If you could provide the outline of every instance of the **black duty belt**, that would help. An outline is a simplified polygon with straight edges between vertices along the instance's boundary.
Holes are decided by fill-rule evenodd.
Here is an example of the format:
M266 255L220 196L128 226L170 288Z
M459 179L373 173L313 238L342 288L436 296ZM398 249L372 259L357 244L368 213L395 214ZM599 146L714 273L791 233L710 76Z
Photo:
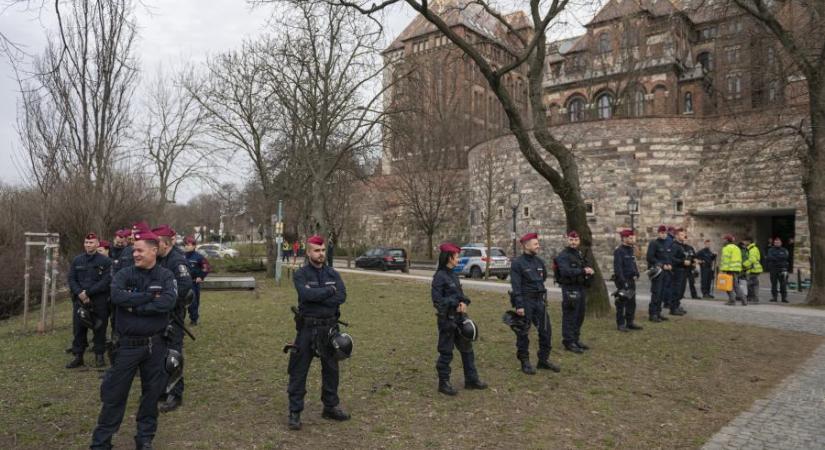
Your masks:
M304 325L309 327L324 326L332 326L337 324L338 320L336 317L322 318L309 317L303 316Z
M137 347L148 346L151 344L157 344L161 343L163 339L162 334L157 334L152 336L147 337L131 336L123 336L119 337L118 342L119 346L130 347Z
M530 293L525 293L524 292L523 297L529 300L544 300L546 296L546 292L528 292Z

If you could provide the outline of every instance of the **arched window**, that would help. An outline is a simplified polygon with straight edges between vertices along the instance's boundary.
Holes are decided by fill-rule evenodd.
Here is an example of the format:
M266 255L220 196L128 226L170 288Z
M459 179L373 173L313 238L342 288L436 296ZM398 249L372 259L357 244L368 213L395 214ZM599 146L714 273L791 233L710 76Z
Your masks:
M633 117L640 117L645 115L645 92L643 88L640 87L631 91L626 97L626 101L627 115Z
M613 100L612 96L608 93L603 93L598 96L596 101L599 119L610 119L612 116Z
M604 32L599 35L598 48L599 53L610 53L611 49L609 32Z
M570 122L576 122L584 120L585 110L585 100L580 97L575 97L569 101L567 107L568 113L568 117Z
M769 82L768 89L768 102L775 102L779 100L780 96L779 84L777 80L773 80Z
M687 91L684 95L684 107L683 112L686 113L693 113L693 106L692 93Z
M713 71L713 58L711 53L708 52L704 52L699 54L697 58L697 62L702 66L704 72L707 73Z

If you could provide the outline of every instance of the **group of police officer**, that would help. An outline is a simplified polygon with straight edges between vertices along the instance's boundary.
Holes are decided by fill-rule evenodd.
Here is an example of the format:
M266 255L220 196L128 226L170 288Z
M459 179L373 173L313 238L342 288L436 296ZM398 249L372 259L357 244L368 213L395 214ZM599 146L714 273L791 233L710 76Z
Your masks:
M111 439L122 422L130 388L136 374L140 372L142 392L137 418L136 448L149 449L157 427L158 411L169 412L182 405L184 385L183 376L183 339L185 330L184 319L189 304L190 324L196 325L198 320L199 285L209 272L208 260L194 250L196 241L190 236L185 239L185 252L175 246L175 231L166 224L152 229L144 222L138 222L131 229L117 230L113 245L100 241L95 233L86 234L84 242L84 253L74 258L68 274L68 282L73 298L73 340L71 351L75 358L65 367L73 369L84 365L83 355L86 349L88 331L92 330L94 337L95 366L105 367L104 355L108 345L111 368L104 373L100 391L102 406L92 438L91 448L112 448ZM110 318L112 333L108 344L106 336Z

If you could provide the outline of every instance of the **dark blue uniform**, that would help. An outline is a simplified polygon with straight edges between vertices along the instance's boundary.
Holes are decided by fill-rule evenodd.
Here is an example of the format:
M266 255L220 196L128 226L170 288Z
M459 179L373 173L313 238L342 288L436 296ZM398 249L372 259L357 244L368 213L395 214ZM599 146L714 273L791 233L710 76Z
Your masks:
M788 250L783 247L772 246L767 250L766 259L766 268L770 274L772 301L777 301L778 294L781 294L781 298L783 302L787 302L787 277L790 266L790 255Z
M200 289L200 284L195 282L195 279L200 278L201 280L205 279L209 272L210 268L207 258L196 251L193 251L184 253L189 266L191 277L193 281L192 286L193 298L191 303L188 308L189 316L192 323L197 324L199 317Z
M712 292L713 272L713 264L717 256L708 248L706 247L696 252L696 258L703 262L700 265L700 276L701 292L704 297L710 297Z
M574 249L567 246L555 259L558 266L559 276L557 282L561 285L562 293L562 330L563 344L567 347L579 345L581 328L585 317L586 304L585 289L590 277L585 272L584 268L590 266L579 249Z
M673 269L673 276L670 289L670 298L668 304L671 313L678 312L681 308L681 301L684 297L684 293L686 288L688 272L691 267L685 266L688 256L686 252L685 244L677 240L673 240L671 246L671 258Z
M668 295L671 284L672 276L672 271L663 269L662 273L651 281L651 300L649 306L649 315L651 319L661 317L663 302L665 302ZM655 266L661 267L666 264L672 264L671 256L672 250L669 240L657 238L651 241L648 246L646 257L649 269Z
M691 294L691 298L696 299L700 298L697 294L695 283L696 273L695 274L696 266L695 260L699 258L697 258L695 249L691 245L687 244L683 244L684 250L685 250L686 258L690 263L690 265L687 269L687 286L689 287Z
M538 358L540 362L548 360L551 349L551 325L549 316L546 309L546 289L544 284L547 277L547 273L545 263L540 257L526 254L522 254L512 262L510 275L512 292L511 297L511 303L515 309L523 308L527 319L537 328L539 343ZM527 334L518 334L516 343L517 351L517 358L522 361L529 361L529 338Z
M301 412L304 408L304 397L306 393L306 379L315 351L319 354L322 367L322 401L325 408L335 408L339 403L338 393L339 375L338 362L330 351L329 336L332 331L337 329L337 321L340 316L340 305L346 301L346 291L343 281L336 270L326 265L318 268L308 263L294 272L293 281L298 294L298 309L299 313L296 317L296 326L297 334L294 344L297 348L290 356L288 367L289 378L288 391L290 412Z
M613 259L614 281L616 288L620 290L631 290L635 293L630 299L617 297L615 301L616 311L616 319L618 327L634 325L636 305L635 291L636 287L635 281L640 275L638 269L633 246L623 244L615 249Z
M186 306L185 301L192 287L192 279L189 270L189 265L186 258L183 253L179 248L173 246L165 257L158 257L158 264L162 266L174 274L177 286L177 299L175 307L172 313L180 318L182 324L186 313ZM171 327L173 331L169 337L169 347L180 352L183 356L183 346L184 332L182 326L175 321L170 321ZM181 378L175 385L169 394L181 399L184 391L184 378L182 375Z
M77 315L78 308L85 307L94 313L96 323L101 325L93 330L93 349L96 355L103 355L105 351L106 339L106 326L108 322L109 308L108 304L111 280L111 259L101 254L96 252L91 255L84 253L74 258L68 274L68 283L73 299L73 334L72 353L76 355L82 355L88 345L87 336L89 329L80 322ZM83 307L78 296L84 289L91 302Z
M137 446L151 442L157 429L158 400L167 382L168 376L165 369L167 346L162 335L169 321L169 313L175 306L177 295L176 282L171 272L157 264L152 269L143 269L133 266L122 269L114 277L112 283L111 300L115 307L118 342L116 350L117 355L111 368L105 373L100 390L102 406L97 425L93 433L91 448L111 449L111 440L122 422L131 385L136 373L140 372L141 386L140 405L136 415L137 429L135 440Z
M437 270L434 276L431 287L431 298L437 313L437 319L438 339L437 350L439 354L436 365L439 381L449 381L451 372L450 364L453 357L453 349L457 347L461 355L464 373L465 384L473 384L479 381L474 359L472 343L464 339L456 339L457 327L457 320L460 316L456 309L460 303L470 305L470 299L464 295L458 276L450 269Z
M133 246L129 245L117 251L117 257L112 257L112 274L113 276L120 270L124 268L129 267L134 265L133 252Z

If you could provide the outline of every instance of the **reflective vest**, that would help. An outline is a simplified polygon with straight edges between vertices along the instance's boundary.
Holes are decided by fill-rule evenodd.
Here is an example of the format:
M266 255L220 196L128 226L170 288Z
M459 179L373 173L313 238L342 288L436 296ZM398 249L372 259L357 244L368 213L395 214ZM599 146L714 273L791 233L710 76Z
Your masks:
M742 251L735 243L728 243L723 247L722 252L719 269L724 272L742 272Z
M747 259L743 262L743 266L748 274L759 274L763 272L763 268L761 264L761 253L758 247L754 243L750 243L747 248L748 252Z

